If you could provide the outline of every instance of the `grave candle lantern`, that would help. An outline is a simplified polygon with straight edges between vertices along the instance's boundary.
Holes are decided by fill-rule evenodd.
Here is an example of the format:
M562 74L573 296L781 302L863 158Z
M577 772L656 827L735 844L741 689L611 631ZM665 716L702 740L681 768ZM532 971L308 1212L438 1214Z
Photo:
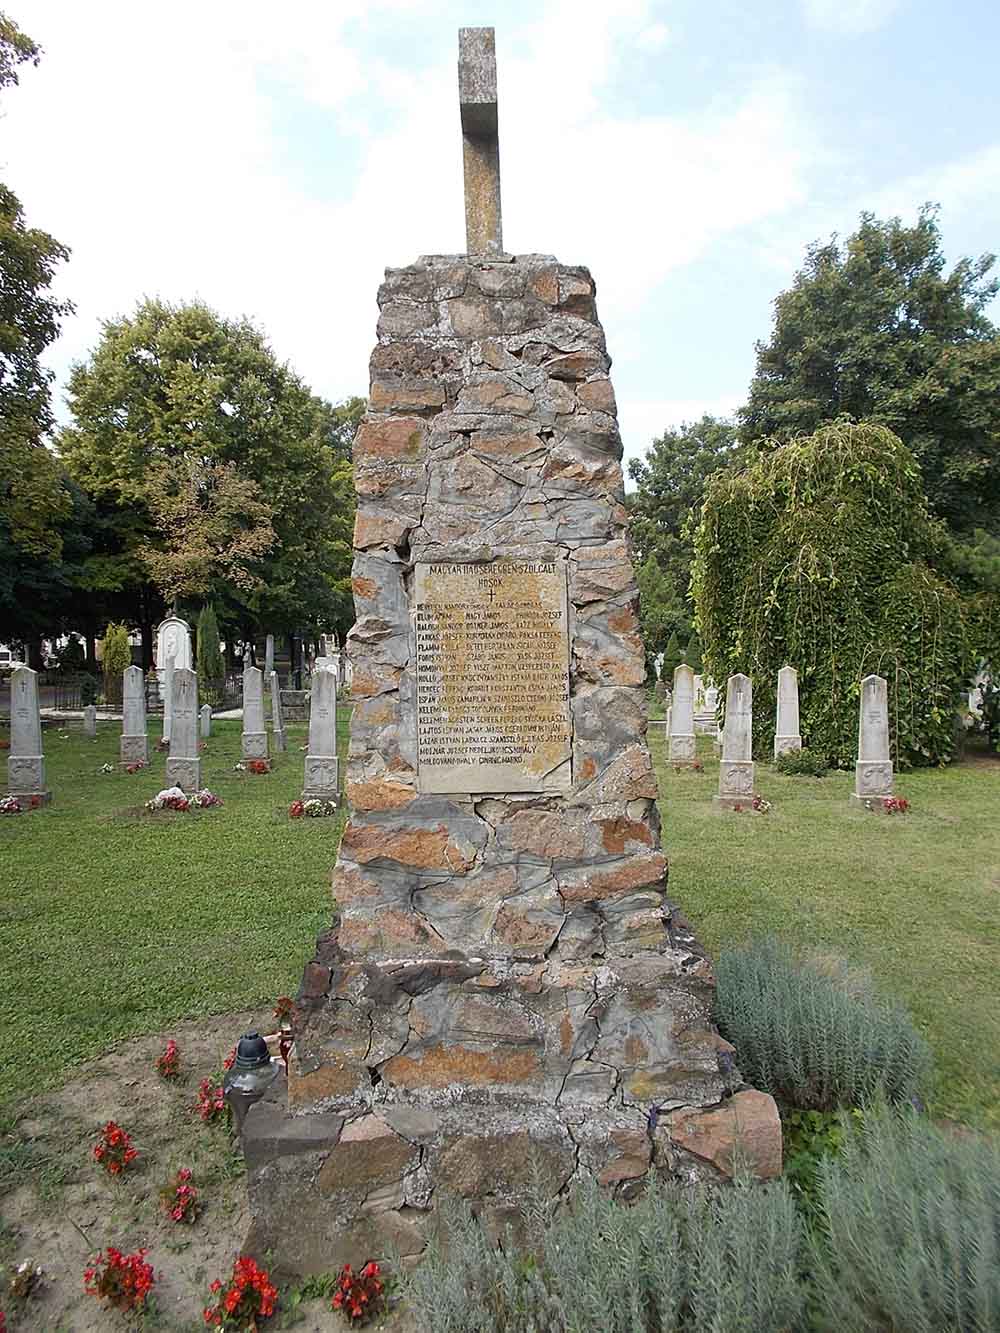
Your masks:
M278 1075L279 1067L270 1057L266 1042L258 1032L244 1034L239 1041L233 1066L226 1072L223 1082L224 1096L233 1111L236 1133L241 1138L244 1121L250 1108L262 1099Z

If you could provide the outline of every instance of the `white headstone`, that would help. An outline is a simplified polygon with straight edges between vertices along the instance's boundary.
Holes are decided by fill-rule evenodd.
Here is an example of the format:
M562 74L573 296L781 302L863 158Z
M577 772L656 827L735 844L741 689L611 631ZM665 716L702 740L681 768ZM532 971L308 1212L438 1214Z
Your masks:
M337 801L339 781L338 764L336 749L336 715L337 677L333 668L325 667L313 672L311 683L311 701L308 750L305 762L303 800L314 799Z
M198 756L198 690L196 673L192 669L178 668L173 673L172 719L169 756L166 764L166 781L168 786L175 785L190 793L201 788L200 760Z
M668 757L671 763L692 763L696 756L696 744L694 730L694 674L690 666L683 662L675 669L673 683L669 751Z
M890 753L887 689L886 679L873 674L864 678L861 683L859 719L859 741L856 774L855 798L860 801L884 798L893 795L893 770Z
M137 666L130 666L123 671L123 722L120 743L120 763L124 765L139 762L148 763L148 754L145 679L142 669Z
M706 711L710 712L714 715L717 711L719 691L717 687L713 685L707 687L705 691L705 705Z
M91 704L83 707L83 734L89 738L96 738L97 732L97 709L95 705Z
M169 742L171 737L171 723L173 688L173 683L175 668L175 660L172 656L167 658L161 679L161 694L163 706L162 738L164 742Z
M243 759L268 759L268 742L265 727L263 695L263 675L260 669L248 665L243 671L243 714L242 753Z
M192 663L191 636L189 625L180 618L172 616L165 619L157 628L156 665L161 674L165 669L168 659L173 657L175 668L191 669Z
M801 750L802 742L799 730L799 707L797 670L790 666L784 666L778 673L776 726L774 741L774 758L784 753Z
M730 808L737 805L749 807L752 802L754 782L754 766L752 760L752 684L749 676L737 674L730 677L727 686L726 714L723 734L717 802Z
M284 753L287 749L287 742L285 730L283 724L280 684L277 673L272 671L268 678L271 701L272 734L275 751Z
M211 705L206 703L201 707L200 714L200 734L202 738L207 738L211 735L212 715Z
M10 684L11 728L10 750L8 760L8 792L28 803L32 797L47 803L52 795L45 787L45 771L41 733L37 673L26 666L20 666L13 671Z

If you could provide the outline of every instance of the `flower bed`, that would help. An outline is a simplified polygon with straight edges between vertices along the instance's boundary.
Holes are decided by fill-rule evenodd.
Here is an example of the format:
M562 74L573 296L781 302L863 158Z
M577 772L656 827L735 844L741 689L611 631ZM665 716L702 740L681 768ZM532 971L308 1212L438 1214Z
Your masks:
M185 812L191 809L203 809L223 806L222 800L208 789L201 789L188 796L178 786L161 791L145 803L145 809L150 812L169 810Z

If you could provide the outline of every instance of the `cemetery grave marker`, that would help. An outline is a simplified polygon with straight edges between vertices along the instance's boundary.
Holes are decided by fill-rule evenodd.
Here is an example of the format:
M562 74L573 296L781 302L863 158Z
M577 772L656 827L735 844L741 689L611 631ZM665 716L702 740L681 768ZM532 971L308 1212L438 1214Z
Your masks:
M135 763L149 763L148 746L146 706L146 687L144 673L139 666L130 666L123 671L123 721L120 742L120 762L122 766Z
M8 794L17 798L23 807L52 801L51 793L46 787L37 673L26 666L19 666L12 672L10 680L10 749L7 762L8 778Z

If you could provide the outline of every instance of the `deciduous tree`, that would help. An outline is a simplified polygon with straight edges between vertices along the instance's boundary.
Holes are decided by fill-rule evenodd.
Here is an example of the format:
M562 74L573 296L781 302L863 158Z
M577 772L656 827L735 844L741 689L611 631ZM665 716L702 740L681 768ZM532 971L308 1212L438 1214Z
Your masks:
M985 313L999 281L989 276L995 256L961 260L947 273L935 208L927 204L913 227L864 213L857 231L842 243L836 238L812 245L791 287L777 297L772 338L757 347L757 368L741 420L745 438L786 440L809 433L843 415L887 426L906 444L919 461L930 508L960 534L979 526L1000 533L1000 335Z

